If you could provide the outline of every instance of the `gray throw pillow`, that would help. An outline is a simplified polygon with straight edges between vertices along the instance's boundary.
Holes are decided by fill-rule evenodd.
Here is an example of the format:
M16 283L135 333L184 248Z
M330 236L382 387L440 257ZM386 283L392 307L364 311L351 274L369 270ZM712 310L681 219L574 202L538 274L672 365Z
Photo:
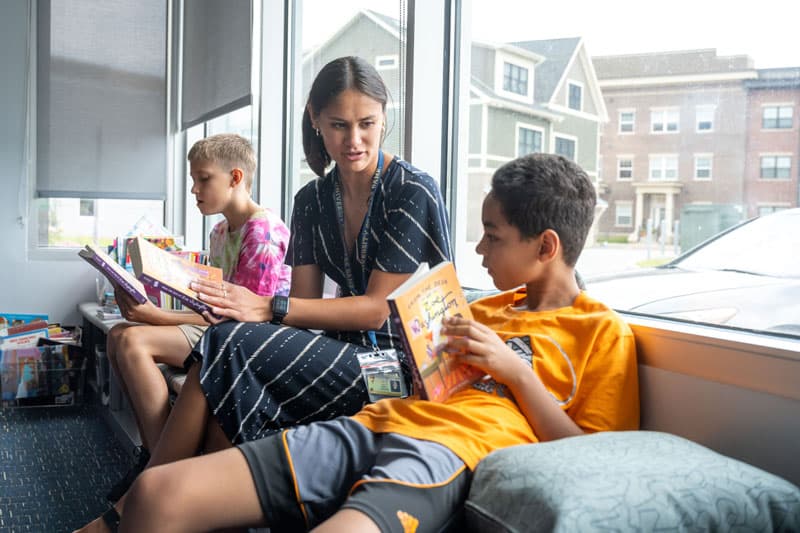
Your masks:
M800 489L787 481L743 462L722 455L683 438L664 433L643 431L597 433L545 443L518 446L497 451L485 458L476 469L465 509L465 521L469 531L677 531L800 531Z

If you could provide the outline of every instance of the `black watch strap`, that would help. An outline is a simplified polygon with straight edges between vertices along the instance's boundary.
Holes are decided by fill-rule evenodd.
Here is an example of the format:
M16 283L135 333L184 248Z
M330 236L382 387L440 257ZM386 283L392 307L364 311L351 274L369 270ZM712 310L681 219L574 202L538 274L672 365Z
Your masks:
M272 318L271 323L276 324L281 324L289 311L289 298L285 296L274 295L272 301L271 309L272 313Z

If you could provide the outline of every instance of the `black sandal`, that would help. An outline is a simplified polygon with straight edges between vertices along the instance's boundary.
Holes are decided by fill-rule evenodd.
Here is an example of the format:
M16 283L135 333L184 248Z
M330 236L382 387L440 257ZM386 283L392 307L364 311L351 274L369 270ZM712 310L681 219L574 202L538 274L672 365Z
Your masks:
M106 525L109 529L111 533L117 533L121 518L114 506L112 505L109 509L102 514L101 517Z

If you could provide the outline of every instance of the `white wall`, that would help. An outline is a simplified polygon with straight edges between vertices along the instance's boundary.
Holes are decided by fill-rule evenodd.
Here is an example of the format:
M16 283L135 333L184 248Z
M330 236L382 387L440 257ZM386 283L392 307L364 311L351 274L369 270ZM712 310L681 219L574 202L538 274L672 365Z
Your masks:
M95 298L94 271L74 253L65 259L29 259L27 221L29 201L26 190L20 191L26 175L25 138L27 95L27 59L29 39L28 1L16 0L9 2L0 2L0 122L0 279L0 312L47 313L51 320L73 325L81 323L77 308L79 302Z

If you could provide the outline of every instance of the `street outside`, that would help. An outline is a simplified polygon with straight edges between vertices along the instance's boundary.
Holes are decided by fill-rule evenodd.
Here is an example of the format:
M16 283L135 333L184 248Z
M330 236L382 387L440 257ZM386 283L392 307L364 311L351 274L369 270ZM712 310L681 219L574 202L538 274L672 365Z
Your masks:
M678 255L679 251L671 245L661 245L657 243L642 243L627 244L607 243L599 243L584 249L577 263L577 270L584 279L596 275L630 270L660 264ZM467 243L466 247L462 247L457 250L457 266L459 278L464 286L473 288L488 289L493 288L492 280L481 265L481 258L475 251L475 243Z

